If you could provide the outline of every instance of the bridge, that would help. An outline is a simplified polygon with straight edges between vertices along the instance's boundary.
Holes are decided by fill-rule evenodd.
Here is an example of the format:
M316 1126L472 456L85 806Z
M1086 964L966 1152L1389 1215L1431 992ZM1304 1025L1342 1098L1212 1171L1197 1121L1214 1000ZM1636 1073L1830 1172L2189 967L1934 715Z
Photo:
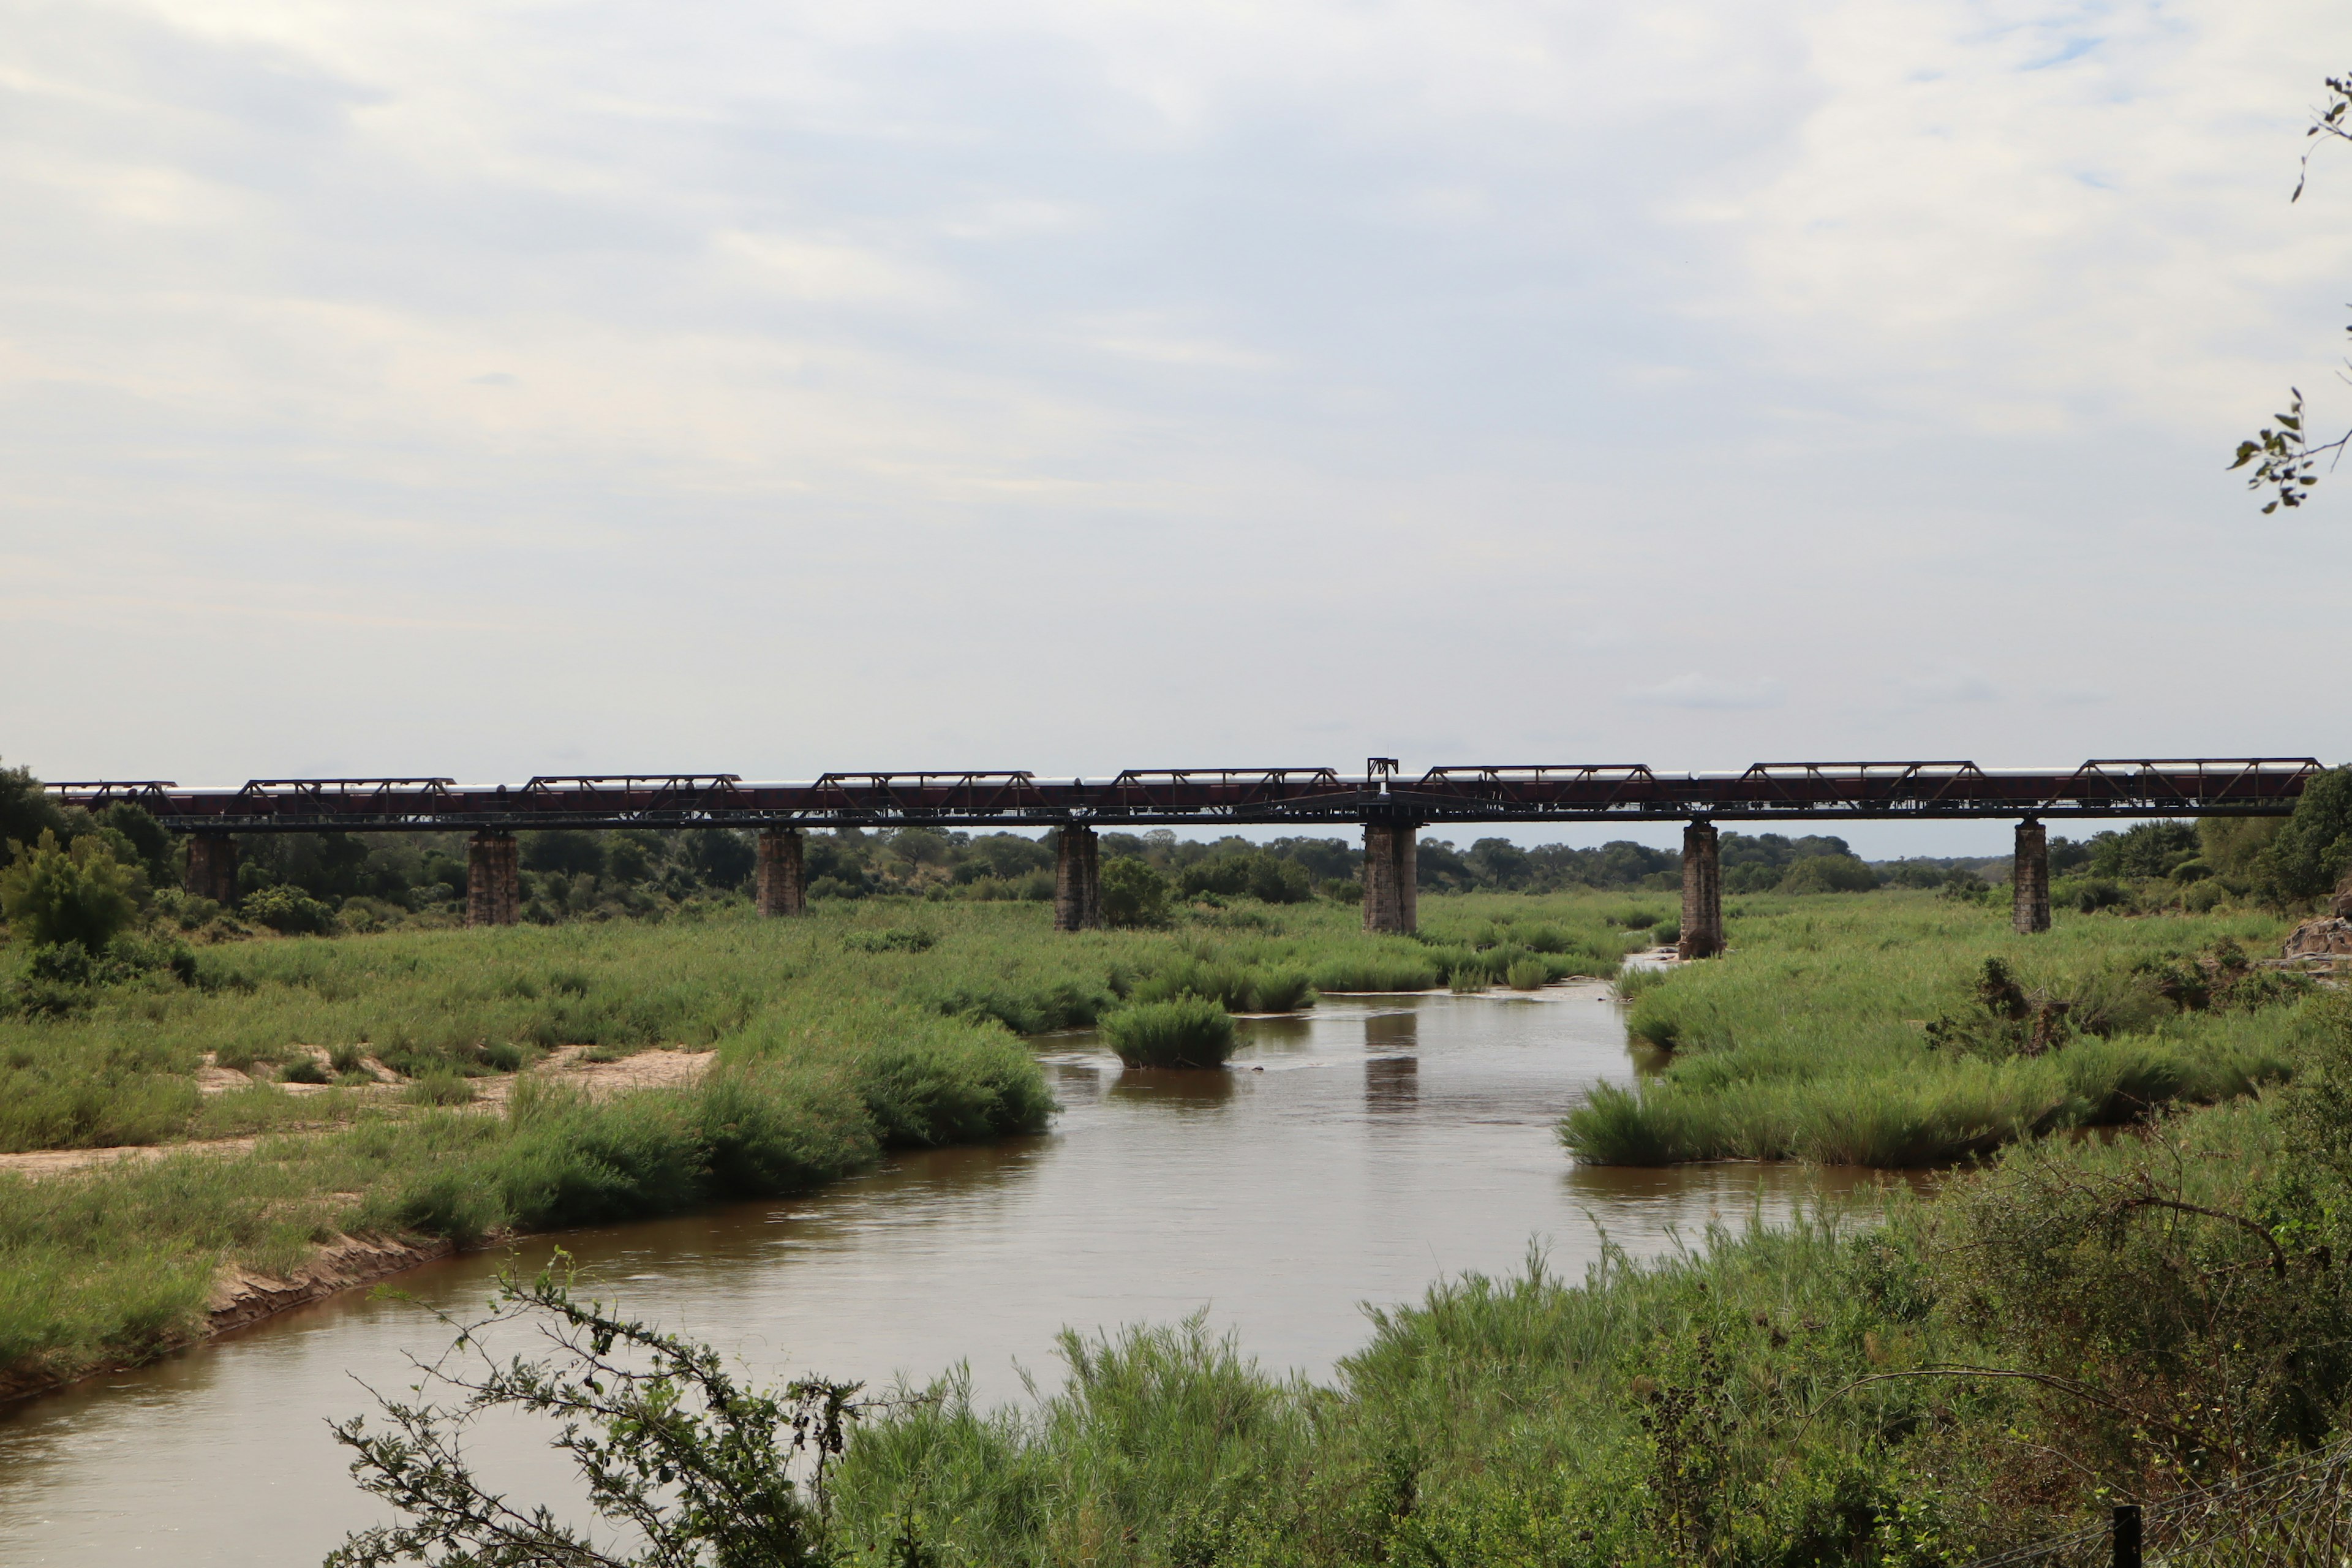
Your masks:
M1105 780L1056 780L1024 771L828 773L809 783L751 783L730 773L536 776L519 785L462 785L448 777L256 779L236 788L184 788L170 780L86 780L47 784L57 799L95 810L130 801L188 839L187 889L226 904L235 900L237 835L295 832L470 831L468 923L511 924L520 917L518 830L635 827L756 831L756 903L764 915L804 913L803 831L812 828L1053 829L1057 840L1055 927L1073 931L1102 925L1097 835L1104 826L1360 826L1365 847L1364 916L1368 931L1410 933L1416 926L1416 834L1424 826L1684 821L1683 954L1709 957L1722 950L1718 822L2015 818L2014 922L2021 932L2049 929L2046 819L2287 815L2322 765L2313 758L2105 759L2065 769L1991 770L1963 761L1758 763L1738 773L1671 774L1643 764L1448 765L1407 778L1392 758L1370 758L1360 774L1318 767L1127 770Z

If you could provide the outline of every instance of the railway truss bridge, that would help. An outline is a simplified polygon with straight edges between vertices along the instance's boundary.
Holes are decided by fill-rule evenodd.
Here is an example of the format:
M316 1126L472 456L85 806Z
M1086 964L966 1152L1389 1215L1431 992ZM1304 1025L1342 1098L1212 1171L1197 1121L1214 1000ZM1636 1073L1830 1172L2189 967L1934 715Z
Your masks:
M541 775L519 785L461 785L447 778L255 779L237 788L186 788L164 780L94 780L47 784L59 800L95 809L130 800L188 839L187 886L196 895L234 902L238 836L286 832L469 831L468 922L510 924L520 917L518 830L634 827L750 830L757 834L756 903L764 915L804 913L803 831L812 828L1053 829L1057 842L1055 927L1073 931L1102 924L1097 837L1103 826L1361 826L1366 929L1407 933L1416 927L1415 837L1426 826L1683 821L1683 954L1711 957L1723 944L1717 821L2015 819L2014 921L2025 932L2050 926L2046 819L2287 815L2322 765L2311 758L2096 759L2069 769L1996 770L1955 761L1759 763L1738 773L1673 774L1638 764L1450 765L1407 777L1391 759L1371 758L1360 774L1311 767L1128 770L1106 780L1052 780L1029 772L836 773L805 783L749 784L735 774Z

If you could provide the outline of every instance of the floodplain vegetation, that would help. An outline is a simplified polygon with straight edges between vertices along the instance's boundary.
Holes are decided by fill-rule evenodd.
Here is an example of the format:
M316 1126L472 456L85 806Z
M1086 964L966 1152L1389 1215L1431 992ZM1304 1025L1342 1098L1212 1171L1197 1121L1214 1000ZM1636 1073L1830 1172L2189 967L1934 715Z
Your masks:
M1624 952L1649 942L1655 904L1630 929L1591 900L1465 896L1428 921L1427 940L1364 935L1358 912L1326 900L1282 907L1244 900L1176 908L1161 929L1055 934L1047 908L1021 901L820 900L805 920L761 920L740 904L672 921L284 938L175 947L166 929L124 927L92 948L20 899L0 973L0 1152L156 1145L159 1157L39 1177L0 1170L0 1373L23 1381L136 1359L200 1331L212 1285L231 1266L282 1274L337 1235L383 1233L475 1243L487 1237L659 1214L730 1197L785 1194L869 1168L890 1151L1038 1133L1053 1105L1027 1036L1095 1026L1145 1047L1137 1059L1213 1066L1196 1039L1232 1032L1227 1014L1312 1006L1318 993L1520 984L1615 973ZM698 1082L592 1100L529 1070L565 1046L607 1059L664 1046L714 1053ZM19 858L50 888L113 907L101 856L49 847ZM493 1074L519 1074L501 1106L474 1107L476 1084ZM199 1091L205 1067L247 1076L226 1093Z
M1325 1384L1274 1374L1197 1321L1062 1337L1060 1384L1025 1405L982 1406L961 1373L879 1391L812 1380L789 1392L827 1412L814 1473L788 1493L745 1484L741 1405L608 1376L612 1358L544 1362L529 1387L610 1386L613 1398L569 1408L605 1435L593 1463L629 1474L708 1467L697 1488L733 1487L737 1511L680 1509L666 1493L628 1516L661 1551L760 1539L780 1562L961 1564L1342 1565L1951 1565L2099 1521L2115 1500L2161 1501L2340 1441L2352 1377L2352 999L2248 961L2277 942L2275 914L2064 915L2041 947L2008 933L2002 913L1961 900L1900 895L1753 899L1733 906L1728 958L1624 982L1668 1066L1643 1089L1685 1108L1724 1093L1724 1125L1752 1118L1741 1084L1845 1085L1839 1097L1784 1108L1793 1149L1889 1095L1898 1127L1973 1088L1909 1097L1906 1080L2021 1076L1950 1127L1856 1145L1903 1166L1953 1127L1980 1129L1930 1185L1896 1183L1783 1224L1716 1227L1661 1261L1609 1252L1580 1279L1561 1279L1536 1254L1516 1276L1443 1280L1414 1305L1370 1312L1369 1341ZM354 1540L350 1563L404 1561L394 1550L469 1541L446 1503L478 1485L428 1410L407 1405L344 1428L363 1484L397 1506L409 1530ZM557 1274L512 1281L504 1310L549 1320L577 1342L631 1328ZM498 1378L469 1390L476 1404L519 1404L527 1390ZM644 1415L657 1401L668 1421L654 1453ZM1615 1121L1570 1120L1570 1144ZM1738 1068L1684 1077L1684 1062Z
M1624 977L1632 1037L1654 1051L1656 1072L1632 1089L1601 1085L1562 1126L1563 1142L1577 1157L1595 1163L1650 1165L1722 1159L1791 1159L1893 1169L1950 1165L2027 1136L2137 1122L2170 1103L2217 1103L2287 1077L2315 1026L2310 981L2253 962L2276 953L2291 921L2262 910L2167 911L2140 918L2062 915L2052 931L2020 937L1999 910L1952 899L1888 894L1865 899L1759 897L1734 901L1727 959Z
M1324 1385L1274 1374L1197 1321L1063 1336L1061 1385L1027 1405L982 1407L961 1374L880 1392L819 1384L839 1428L813 1484L746 1511L806 1562L1165 1564L1951 1564L2097 1521L2115 1499L2162 1500L2341 1440L2352 1352L2352 998L2268 964L2289 915L2231 903L2195 912L2156 889L2021 939L1990 900L1916 892L1735 899L1726 959L1619 978L1654 1069L1633 1091L1598 1094L1561 1131L1582 1159L1828 1158L1939 1172L1780 1224L1718 1228L1648 1264L1612 1252L1580 1279L1560 1279L1536 1255L1516 1277L1443 1280L1416 1305L1372 1312L1368 1342ZM461 1468L420 1471L413 1426L390 1446L352 1427L362 1479L405 1510L472 1484ZM596 1321L605 1310L549 1279L515 1284L511 1310ZM730 1453L725 1413L704 1407L663 1454ZM651 1535L710 1525L655 1508ZM1582 902L1610 925L1659 912L1613 910L1601 896ZM616 1437L642 1430L625 1399L610 1413Z

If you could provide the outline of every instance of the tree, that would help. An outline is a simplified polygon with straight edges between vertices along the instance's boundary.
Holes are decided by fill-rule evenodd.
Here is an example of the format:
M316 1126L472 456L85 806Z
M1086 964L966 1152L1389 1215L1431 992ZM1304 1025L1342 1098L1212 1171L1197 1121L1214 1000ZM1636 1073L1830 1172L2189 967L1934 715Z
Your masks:
M56 833L44 829L32 847L18 845L11 863L0 874L0 910L21 937L37 945L74 943L96 953L130 922L136 910L141 882L136 871L117 862L111 847L96 836L85 836L68 847L59 845Z
M742 834L728 829L705 829L690 835L688 858L697 874L709 885L722 889L736 889L749 881L754 870L756 853Z
M2317 897L2332 889L2352 861L2352 768L2336 768L2308 782L2291 816L2259 856L2265 883L2273 893L2290 899Z
M1122 857L1104 863L1100 876L1104 916L1109 926L1124 928L1155 927L1166 923L1169 881L1140 858Z
M2139 823L2123 833L2101 832L2091 840L2089 864L2093 875L2109 878L2147 879L2167 876L2176 866L2195 857L2200 844L2195 829L2187 824L2166 819Z
M569 876L603 874L607 854L598 834L574 829L554 829L523 834L520 846L521 868L536 871L562 873Z
M62 810L43 791L39 783L27 768L0 768L0 854L5 854L11 843L28 846L37 842L44 830L66 837L68 825Z
M2305 404L2299 388L2292 387L2288 409L2273 416L2276 424L2239 443L2231 470L2255 465L2247 485L2253 490L2270 489L2277 492L2261 509L2264 514L2301 506L2318 479L2320 459L2326 456L2331 470L2352 439L2352 430L2330 442L2314 444L2305 429ZM2352 141L2352 75L2326 79L2326 100L2313 114L2306 139ZM2291 201L2298 201L2305 186L2313 146L2306 148Z

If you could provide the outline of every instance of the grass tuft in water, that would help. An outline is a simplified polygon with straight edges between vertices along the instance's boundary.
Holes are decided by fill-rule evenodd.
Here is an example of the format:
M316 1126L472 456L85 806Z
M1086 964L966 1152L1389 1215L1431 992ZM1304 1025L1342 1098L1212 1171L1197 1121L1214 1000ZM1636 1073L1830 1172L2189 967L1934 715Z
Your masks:
M1106 1016L1101 1026L1104 1041L1128 1067L1202 1068L1223 1067L1235 1047L1233 1020L1221 1005L1199 997L1186 997L1172 1001L1139 1004Z

